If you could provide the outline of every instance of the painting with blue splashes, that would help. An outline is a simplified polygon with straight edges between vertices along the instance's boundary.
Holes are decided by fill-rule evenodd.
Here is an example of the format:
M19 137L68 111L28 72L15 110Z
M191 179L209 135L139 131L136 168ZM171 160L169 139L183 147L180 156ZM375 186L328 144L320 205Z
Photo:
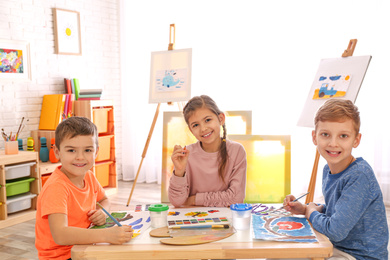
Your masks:
M131 225L134 231L133 232L133 238L137 237L139 235L143 232L150 227L150 215L149 211L141 211L137 212L127 211L119 211L117 212L112 212L111 215L123 225L121 226L127 225ZM89 228L95 229L108 228L116 225L114 222L111 218L107 217L106 222L106 224L101 226L92 226Z
M252 214L252 224L254 236L254 239L270 240L288 242L318 242L314 232L310 224L306 218L287 216L265 216Z

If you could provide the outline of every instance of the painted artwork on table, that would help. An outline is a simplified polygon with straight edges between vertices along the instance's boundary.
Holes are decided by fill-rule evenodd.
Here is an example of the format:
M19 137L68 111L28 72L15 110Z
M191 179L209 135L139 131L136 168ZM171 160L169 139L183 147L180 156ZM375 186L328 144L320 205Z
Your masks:
M315 84L317 85L315 88L314 92L313 99L325 99L335 97L342 97L346 95L349 85L351 81L351 75L347 74L348 75L335 75L323 76L325 75L320 76Z
M134 238L138 236L143 232L150 227L150 213L147 211L132 212L128 211L120 211L118 212L112 212L111 215L123 225L131 225L134 231L133 233L133 237L131 238ZM116 225L114 221L111 218L107 217L106 222L106 224L101 226L93 226L89 228L94 229L108 228Z
M252 217L252 223L253 227L254 239L270 240L288 242L318 242L314 232L310 224L307 219L302 217L282 216L265 216L253 214Z
M259 203L261 204L252 204L252 212L250 213L262 216L292 216L292 213L286 210L282 207L280 208L276 208L273 206L271 206L263 204Z
M168 221L168 227L190 226L217 225L226 225L230 224L231 212L229 208L216 207L216 208L205 207L205 208L200 207L198 208L192 208L188 209L184 208L175 208L169 210L167 219Z

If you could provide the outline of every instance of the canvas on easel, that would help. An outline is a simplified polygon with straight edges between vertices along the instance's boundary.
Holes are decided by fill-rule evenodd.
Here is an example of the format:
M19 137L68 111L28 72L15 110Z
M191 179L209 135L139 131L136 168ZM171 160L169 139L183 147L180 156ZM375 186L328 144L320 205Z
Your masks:
M149 94L149 103L160 103L171 102L186 101L191 98L191 76L192 54L192 49L182 49L178 50L175 50L152 52L151 57L150 85Z
M315 114L321 105L329 98L336 98L347 99L355 102L360 88L369 65L372 56L352 56L346 57L323 59L320 62L319 67L301 114L297 125L305 127L314 127L314 118Z

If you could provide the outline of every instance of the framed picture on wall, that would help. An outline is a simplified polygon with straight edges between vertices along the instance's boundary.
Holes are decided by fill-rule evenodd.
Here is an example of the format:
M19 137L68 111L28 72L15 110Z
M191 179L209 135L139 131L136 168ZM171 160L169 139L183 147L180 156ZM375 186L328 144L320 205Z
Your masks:
M0 39L0 82L5 81L32 81L31 64L30 43L25 41L8 40L4 39Z
M62 9L54 8L53 10L54 22L55 44L55 54L82 55L81 38L80 23L80 13L75 11L66 10Z

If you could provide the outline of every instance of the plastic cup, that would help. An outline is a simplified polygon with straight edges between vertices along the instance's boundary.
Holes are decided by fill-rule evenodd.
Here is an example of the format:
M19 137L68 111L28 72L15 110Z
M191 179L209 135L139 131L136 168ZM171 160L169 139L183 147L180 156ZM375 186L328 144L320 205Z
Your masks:
M18 141L6 141L5 144L5 154L8 155L14 154L18 154Z
M251 220L251 215L252 207L250 204L242 203L239 203L235 204L231 204L230 208L232 212L233 221L233 225L236 230L246 230L250 228Z
M168 209L169 209L168 205L164 204L151 204L148 209L150 212L151 224L151 228L158 228L167 226L167 221Z

